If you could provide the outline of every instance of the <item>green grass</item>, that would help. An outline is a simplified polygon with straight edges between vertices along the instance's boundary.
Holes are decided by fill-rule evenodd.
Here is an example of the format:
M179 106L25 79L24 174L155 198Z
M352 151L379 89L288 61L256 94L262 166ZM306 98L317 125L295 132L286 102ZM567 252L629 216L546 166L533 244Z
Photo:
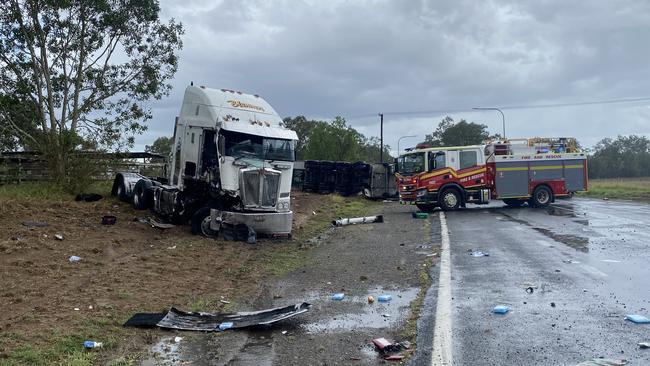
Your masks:
M650 177L644 178L623 178L601 179L593 179L589 181L589 191L578 194L581 196L590 197L618 199L629 199L650 201Z
M67 191L64 186L50 182L26 182L19 184L14 184L0 185L0 200L7 199L20 199L31 200L36 199L41 200L56 201L69 200L75 196ZM89 192L98 193L106 196L110 195L110 191L113 183L109 181L101 181L94 183L84 191Z

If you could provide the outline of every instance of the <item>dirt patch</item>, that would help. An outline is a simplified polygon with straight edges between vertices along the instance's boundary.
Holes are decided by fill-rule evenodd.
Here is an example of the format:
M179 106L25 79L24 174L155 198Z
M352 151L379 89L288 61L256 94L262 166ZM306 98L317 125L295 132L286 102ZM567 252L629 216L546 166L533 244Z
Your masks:
M132 220L144 213L114 199L109 198L93 203L82 203L73 201L39 202L15 200L3 206L0 228L0 308L4 309L0 319L0 358L16 358L18 363L31 363L32 358L44 357L43 364L60 360L57 355L37 351L50 346L65 335L73 335L74 343L89 336L108 343L100 357L137 351L156 340L147 332L121 328L121 324L134 312L167 310L172 305L183 309L226 312L256 292L259 284L267 274L267 269L258 259L278 250L293 251L298 246L295 240L260 239L257 245L208 239L190 235L188 226L178 226L164 231ZM320 196L297 192L292 195L297 232L306 227L311 216L329 202ZM117 223L111 226L101 225L103 215L117 216ZM47 227L29 227L22 224L26 221L48 222ZM69 256L81 257L78 262L69 262Z

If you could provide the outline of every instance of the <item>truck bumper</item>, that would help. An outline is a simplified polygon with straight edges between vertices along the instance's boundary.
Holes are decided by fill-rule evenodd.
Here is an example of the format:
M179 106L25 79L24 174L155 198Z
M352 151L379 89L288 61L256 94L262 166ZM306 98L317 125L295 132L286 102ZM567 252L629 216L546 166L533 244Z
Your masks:
M293 213L292 211L284 212L239 212L223 211L211 209L211 217L210 228L216 231L220 229L221 222L225 222L238 224L243 223L253 228L258 234L271 235L287 235L291 233Z

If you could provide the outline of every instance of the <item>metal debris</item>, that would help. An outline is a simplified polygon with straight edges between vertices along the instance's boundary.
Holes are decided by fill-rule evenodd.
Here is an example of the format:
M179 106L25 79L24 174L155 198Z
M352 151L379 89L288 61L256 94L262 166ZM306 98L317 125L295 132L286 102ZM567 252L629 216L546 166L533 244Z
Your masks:
M168 312L162 313L138 313L133 315L123 326L146 327L156 327L172 329L200 331L218 331L222 330L243 328L256 325L268 325L307 312L312 305L304 302L293 305L250 312L223 313L185 312L172 307Z

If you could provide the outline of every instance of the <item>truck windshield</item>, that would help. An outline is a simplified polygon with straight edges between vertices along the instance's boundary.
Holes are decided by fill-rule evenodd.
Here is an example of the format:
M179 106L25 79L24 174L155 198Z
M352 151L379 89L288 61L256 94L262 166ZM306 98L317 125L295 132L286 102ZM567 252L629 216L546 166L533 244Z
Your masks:
M285 139L268 138L260 136L241 133L223 130L220 133L225 137L225 155L240 158L255 158L263 160L295 161L294 141Z
M404 175L408 175L418 173L424 171L424 153L418 153L414 154L409 154L398 157L398 173Z

